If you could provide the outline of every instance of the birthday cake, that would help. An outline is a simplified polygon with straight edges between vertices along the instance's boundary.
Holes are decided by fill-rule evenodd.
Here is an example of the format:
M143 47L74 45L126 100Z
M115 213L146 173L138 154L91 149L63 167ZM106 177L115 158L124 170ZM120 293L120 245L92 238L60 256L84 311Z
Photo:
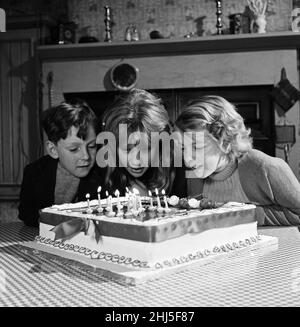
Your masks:
M124 197L113 197L70 204L55 205L41 210L39 235L35 241L40 244L57 249L62 257L70 253L92 259L141 270L157 269L176 266L211 256L251 246L259 241L255 216L255 206L251 204L233 203L218 204L194 199L179 199L175 196L168 198L141 197L133 195Z

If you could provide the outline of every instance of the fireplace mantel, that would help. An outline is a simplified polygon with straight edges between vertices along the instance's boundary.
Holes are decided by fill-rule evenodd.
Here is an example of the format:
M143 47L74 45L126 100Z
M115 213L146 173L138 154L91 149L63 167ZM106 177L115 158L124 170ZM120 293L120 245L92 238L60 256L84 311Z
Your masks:
M282 49L296 49L300 48L300 33L288 32L275 32L277 33L255 34L221 35L175 39L162 39L133 42L114 42L108 43L102 42L78 44L52 45L38 47L39 56L43 60L67 59L67 60L83 58L87 59L96 58L110 58L148 56L161 56L190 54L235 52L252 51L277 50Z
M204 88L208 87L219 88L238 86L257 86L266 85L271 86L280 81L281 68L285 67L289 81L299 89L299 63L300 33L286 32L278 33L228 35L175 39L166 39L131 42L104 42L79 44L38 46L37 52L42 66L43 108L56 104L64 100L65 94L70 93L98 92L113 91L114 87L110 81L110 70L123 60L140 70L136 87L147 89L163 89ZM286 119L296 126L296 143L292 148L290 156L290 164L295 174L300 178L300 135L299 104L298 102L287 112ZM279 123L278 107L274 104L275 123ZM277 149L276 156L284 158L283 150ZM53 80L49 81L49 76L53 76Z

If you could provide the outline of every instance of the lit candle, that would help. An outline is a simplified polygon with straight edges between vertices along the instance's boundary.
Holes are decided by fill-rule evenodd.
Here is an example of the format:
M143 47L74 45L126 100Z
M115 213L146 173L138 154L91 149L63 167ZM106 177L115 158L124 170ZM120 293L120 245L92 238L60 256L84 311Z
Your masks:
M112 202L112 197L110 194L107 199L107 214L105 214L109 217L113 217L117 214L113 211Z
M138 190L134 188L133 189L133 210L134 212L137 211L137 207L138 203L137 204L138 199L137 198Z
M121 216L123 216L123 210L122 212L123 205L121 205L119 196L120 194L119 190L118 189L115 192L116 197L117 195L117 213L116 215L120 217Z
M150 203L149 210L153 210L154 209L153 202L152 192L149 190L148 192L150 199Z
M92 209L90 207L90 194L88 193L86 194L87 206L88 206L87 213L92 213Z
M100 185L97 190L98 202L98 207L97 211L100 212L104 211L103 210L101 204L101 198L100 193L102 188L101 187Z
M107 190L105 194L106 194L106 211L109 211L109 194Z
M158 190L159 189L155 188L155 191L157 199L157 205L159 209L161 206L161 204L159 196Z
M113 196L109 195L109 211L112 211L112 197Z
M127 204L127 210L125 214L125 216L130 216L132 213L132 208L133 210L132 203L132 197L130 193L128 193Z
M115 191L115 195L117 198L117 205L118 211L120 208L121 210L123 206L121 205L120 200L120 193L118 189Z
M165 211L170 211L169 206L168 208L167 196L165 195L165 191L163 188L162 193L164 199L165 207Z
M141 198L139 191L137 189L137 197L138 205L138 209L141 210L143 209Z

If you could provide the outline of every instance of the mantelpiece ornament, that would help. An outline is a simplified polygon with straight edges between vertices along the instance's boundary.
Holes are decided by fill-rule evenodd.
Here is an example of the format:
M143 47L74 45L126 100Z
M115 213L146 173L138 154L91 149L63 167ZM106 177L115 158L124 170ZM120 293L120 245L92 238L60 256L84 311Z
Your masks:
M119 63L112 68L110 74L111 81L115 88L122 91L127 91L131 89L136 85L138 77L138 72L139 74L138 68L130 64L122 62L123 63Z

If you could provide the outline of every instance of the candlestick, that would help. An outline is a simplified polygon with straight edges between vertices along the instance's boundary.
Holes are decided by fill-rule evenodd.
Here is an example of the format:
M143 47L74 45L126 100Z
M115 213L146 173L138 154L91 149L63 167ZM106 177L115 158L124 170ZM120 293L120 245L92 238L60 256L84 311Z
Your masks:
M97 210L99 213L103 211L103 209L101 205L101 197L100 193L102 188L100 185L97 190L98 202L98 208Z
M223 28L222 19L222 0L216 0L216 4L217 12L216 10L217 20L216 26L217 28L217 34L220 35L222 34L222 26Z
M87 192L86 197L88 209L85 211L88 213L92 213L93 211L90 207L90 199L89 201L90 197L90 194L88 193Z
M111 32L111 8L108 6L106 6L104 7L105 11L105 20L104 18L105 26L105 37L104 42L110 42L112 41Z

